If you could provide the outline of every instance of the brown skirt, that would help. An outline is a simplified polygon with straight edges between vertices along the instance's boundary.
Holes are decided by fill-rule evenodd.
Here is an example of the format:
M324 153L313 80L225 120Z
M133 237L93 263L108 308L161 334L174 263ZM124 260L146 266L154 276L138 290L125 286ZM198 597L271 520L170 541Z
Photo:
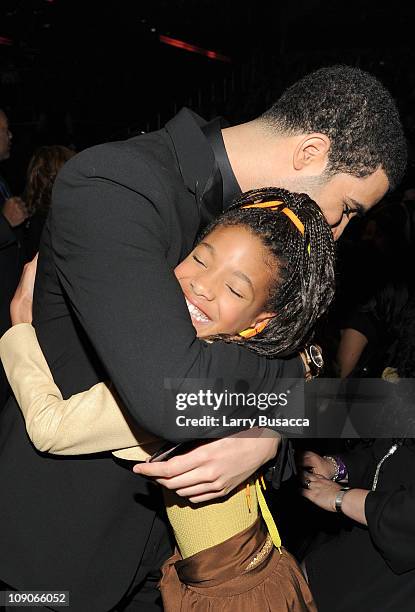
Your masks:
M285 549L281 549L282 555L275 547L260 517L252 526L222 543L182 560L178 552L163 564L160 586L165 612L316 612L317 609L308 586L296 561Z

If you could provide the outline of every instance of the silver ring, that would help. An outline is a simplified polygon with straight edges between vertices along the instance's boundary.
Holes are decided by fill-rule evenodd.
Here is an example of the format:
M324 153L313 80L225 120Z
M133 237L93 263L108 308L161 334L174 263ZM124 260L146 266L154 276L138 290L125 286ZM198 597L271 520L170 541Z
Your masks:
M311 481L312 480L306 479L305 481L305 485L307 489L310 489Z

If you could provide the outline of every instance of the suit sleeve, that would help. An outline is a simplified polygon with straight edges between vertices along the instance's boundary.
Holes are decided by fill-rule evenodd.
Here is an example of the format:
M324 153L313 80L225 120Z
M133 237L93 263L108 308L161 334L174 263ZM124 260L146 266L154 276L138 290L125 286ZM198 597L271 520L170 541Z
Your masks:
M137 459L146 459L148 454L144 449L137 449L137 445L161 445L155 438L146 432L130 428L113 394L106 384L98 383L88 390L64 400L59 389L54 383L52 375L38 343L34 328L29 324L20 324L9 329L0 340L0 356L11 387L24 417L28 434L35 447L40 451L62 455L88 454L127 447L135 447L134 451L127 452L127 456L133 456ZM116 456L126 456L122 452Z
M12 229L6 218L4 216L0 210L0 249L5 247L12 243L16 242L16 238Z
M395 573L399 574L415 569L415 487L411 486L406 488L401 488L392 492L372 491L366 496L365 511L369 531L374 544L390 567Z
M220 391L235 389L235 379L249 382L251 393L287 391L290 384L281 377L303 377L301 360L268 360L235 345L218 342L208 344L197 340L181 290L167 261L166 255L173 237L155 202L156 198L166 199L162 183L152 176L152 171L118 149L113 153L107 146L105 164L100 158L99 151L70 160L55 182L51 221L52 248L57 274L77 318L88 336L126 408L140 427L166 439L176 441L207 436L219 437L248 427L242 425L231 431L221 423L200 424L208 408L200 403L187 408L184 414L197 420L197 424L177 425L177 392L200 389L200 380ZM221 406L221 413L231 417L252 417L258 414L256 406ZM140 190L139 174L145 173L147 183L152 182L152 200Z
M377 462L374 456L372 447L357 449L351 452L341 453L341 457L347 468L348 484L350 487L365 488L371 488L374 473L376 468Z

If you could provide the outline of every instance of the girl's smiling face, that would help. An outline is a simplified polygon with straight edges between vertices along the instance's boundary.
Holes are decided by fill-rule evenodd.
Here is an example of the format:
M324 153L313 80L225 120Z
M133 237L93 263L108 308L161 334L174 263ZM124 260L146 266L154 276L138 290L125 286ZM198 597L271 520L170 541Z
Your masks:
M234 335L249 327L254 327L277 314L265 309L269 296L270 288L277 282L278 267L274 257L270 255L260 239L243 225L235 226L218 226L203 239L186 258L176 267L174 272L184 294L191 318L198 337L202 338L221 333Z

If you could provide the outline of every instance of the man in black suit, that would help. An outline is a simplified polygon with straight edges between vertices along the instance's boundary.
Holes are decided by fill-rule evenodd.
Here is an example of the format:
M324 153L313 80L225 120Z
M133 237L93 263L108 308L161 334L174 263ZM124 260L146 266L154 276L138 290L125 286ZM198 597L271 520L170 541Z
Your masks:
M298 378L303 372L300 360L266 360L238 346L219 342L207 344L197 340L185 301L171 270L190 251L199 229L223 210L242 189L274 185L307 192L319 203L338 238L350 218L374 205L399 179L404 169L406 150L398 115L391 97L372 76L344 66L313 73L287 91L271 110L253 122L221 130L220 121L206 122L185 108L160 131L85 150L67 163L55 183L51 213L41 244L34 302L34 324L44 353L64 397L83 390L104 379L111 379L130 419L151 432L174 442L185 436L171 424L176 405L165 392L165 378L227 380L235 376L256 381L256 392L279 391L282 377ZM0 432L0 480L7 485L0 506L0 549L0 579L17 589L70 590L72 611L158 610L154 573L169 552L165 527L158 517L159 499L150 482L117 465L107 453L76 458L40 454L29 442L16 404L10 401L2 416ZM277 453L279 436L218 439L179 458L141 468L146 473L196 502L224 495ZM224 435L223 429L198 429L194 434ZM196 406L193 415L204 413Z
M20 245L14 228L22 224L28 216L21 198L13 196L7 183L0 174L0 297L0 334L4 333L10 325L10 317L9 308L11 299L17 286L22 269L22 261ZM0 162L10 158L12 136L6 114L0 108ZM0 409L3 407L9 395L10 389L3 368L0 363Z

